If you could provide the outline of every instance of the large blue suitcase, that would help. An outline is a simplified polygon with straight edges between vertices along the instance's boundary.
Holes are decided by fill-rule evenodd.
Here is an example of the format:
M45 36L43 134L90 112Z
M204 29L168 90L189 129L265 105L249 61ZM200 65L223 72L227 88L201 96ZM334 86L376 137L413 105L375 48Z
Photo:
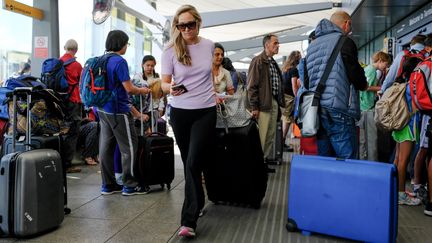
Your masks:
M395 165L368 161L350 160L342 160L330 157L310 156L301 156L297 155L292 158L290 177L288 205L288 218L287 229L291 231L300 230L305 234L313 232L367 242L395 242L397 234L398 203L397 194L397 171Z

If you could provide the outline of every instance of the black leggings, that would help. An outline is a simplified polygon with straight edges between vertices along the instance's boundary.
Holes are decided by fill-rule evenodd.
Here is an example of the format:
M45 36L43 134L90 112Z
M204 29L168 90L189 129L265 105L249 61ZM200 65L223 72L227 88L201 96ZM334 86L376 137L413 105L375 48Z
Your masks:
M207 162L212 156L212 152L215 147L214 142L216 119L216 107L190 110L171 107L171 123L177 143L181 153L181 157L184 165L185 187L185 197L182 210L181 225L196 229L199 212L204 206L205 201L201 175L204 168Z

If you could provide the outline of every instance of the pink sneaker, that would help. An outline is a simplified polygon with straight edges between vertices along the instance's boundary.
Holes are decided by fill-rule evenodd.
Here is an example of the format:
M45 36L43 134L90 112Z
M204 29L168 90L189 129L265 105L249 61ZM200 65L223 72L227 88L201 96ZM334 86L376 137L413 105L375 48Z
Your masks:
M194 229L190 228L191 227L181 226L180 230L179 231L178 236L183 237L191 238L195 237L196 234L195 233Z

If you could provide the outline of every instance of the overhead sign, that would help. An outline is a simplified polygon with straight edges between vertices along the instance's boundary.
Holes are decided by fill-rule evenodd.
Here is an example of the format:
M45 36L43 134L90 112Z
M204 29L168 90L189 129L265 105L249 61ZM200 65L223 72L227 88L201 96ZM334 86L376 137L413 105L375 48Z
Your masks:
M398 24L394 30L396 33L396 37L399 38L422 26L431 22L432 20L432 2L431 2L413 14L406 18ZM421 33L424 34L426 33Z
M28 16L34 18L41 20L43 19L44 15L43 11L42 10L13 0L4 0L3 3L3 8L6 10L14 12Z
M48 57L48 37L46 36L37 36L35 37L34 38L34 57L36 58L40 58L44 59Z

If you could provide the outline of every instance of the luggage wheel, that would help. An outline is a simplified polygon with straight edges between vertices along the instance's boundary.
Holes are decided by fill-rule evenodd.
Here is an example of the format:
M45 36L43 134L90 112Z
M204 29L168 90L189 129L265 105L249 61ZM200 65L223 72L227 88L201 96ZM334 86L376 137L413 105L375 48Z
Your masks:
M286 229L290 232L294 232L298 230L296 223L293 219L288 218L288 221L286 225Z
M64 211L65 215L67 215L71 213L71 209L66 207L65 206Z

